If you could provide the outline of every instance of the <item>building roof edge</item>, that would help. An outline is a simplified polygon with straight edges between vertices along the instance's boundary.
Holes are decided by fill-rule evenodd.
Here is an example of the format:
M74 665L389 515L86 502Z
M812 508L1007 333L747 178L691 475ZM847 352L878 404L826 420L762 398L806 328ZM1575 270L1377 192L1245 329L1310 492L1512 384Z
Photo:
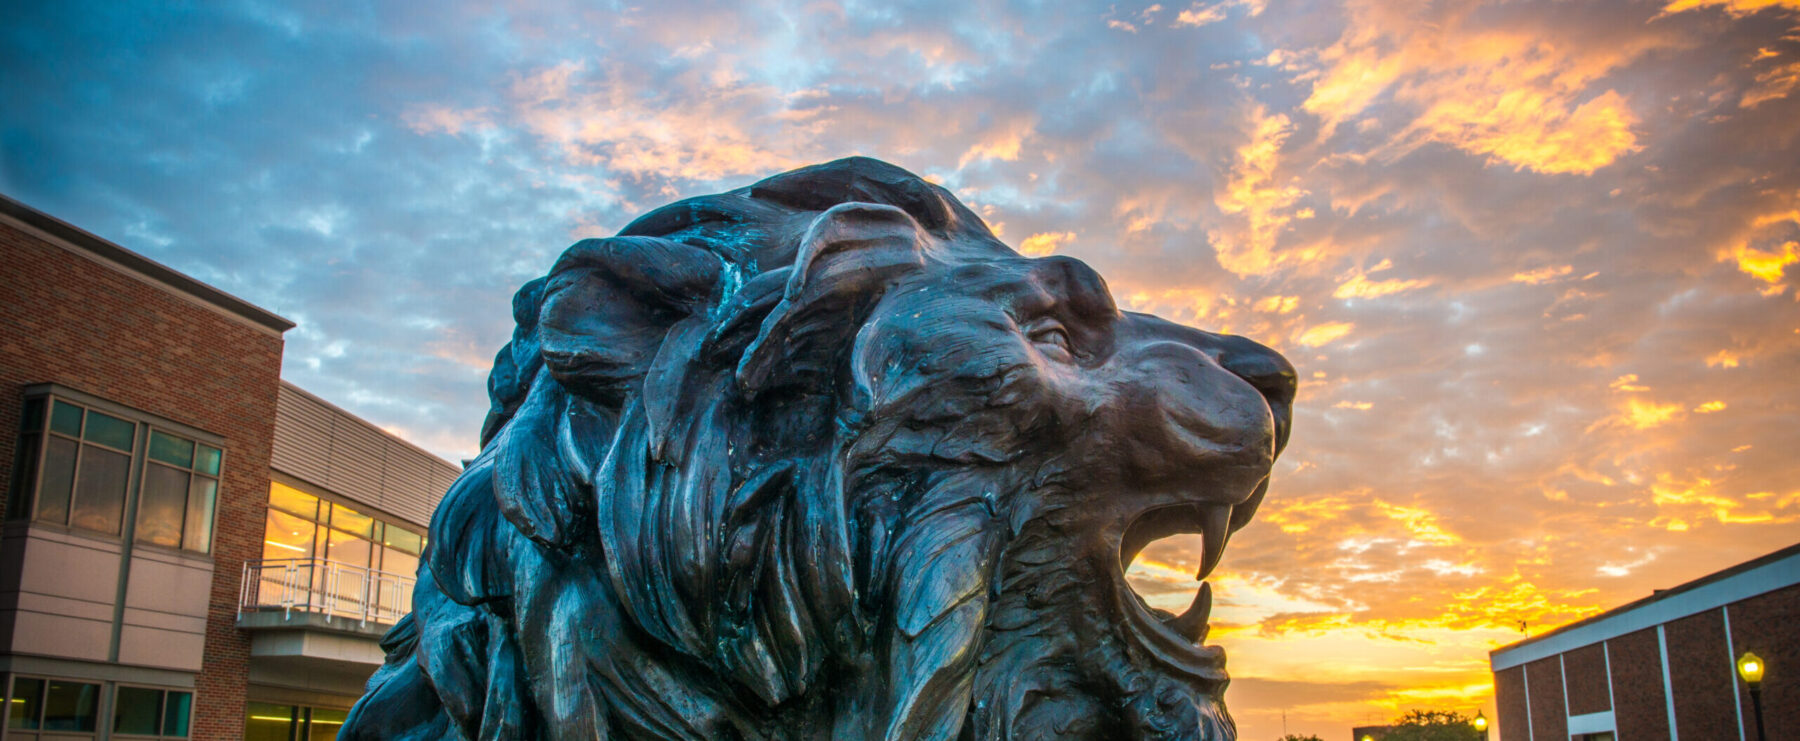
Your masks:
M199 300L278 333L284 332L296 326L294 322L171 268L147 257L0 193L0 213L13 218L79 249L143 275Z

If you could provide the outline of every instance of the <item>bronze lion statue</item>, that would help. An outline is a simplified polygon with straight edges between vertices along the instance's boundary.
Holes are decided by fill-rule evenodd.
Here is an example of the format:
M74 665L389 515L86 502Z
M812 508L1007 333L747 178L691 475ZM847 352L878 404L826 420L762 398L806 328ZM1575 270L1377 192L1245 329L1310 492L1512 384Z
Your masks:
M495 360L481 450L438 506L411 613L382 640L388 655L345 725L341 739L1232 739L1222 650L1204 645L1212 592L1205 584L1181 616L1148 607L1126 584L1124 569L1148 541L1183 532L1204 536L1202 580L1263 498L1272 464L1287 440L1296 374L1279 354L1254 342L1119 310L1100 276L1077 259L1020 257L945 190L887 163L854 157L785 173L734 191L677 202L641 216L613 238L579 241L514 298L515 335Z

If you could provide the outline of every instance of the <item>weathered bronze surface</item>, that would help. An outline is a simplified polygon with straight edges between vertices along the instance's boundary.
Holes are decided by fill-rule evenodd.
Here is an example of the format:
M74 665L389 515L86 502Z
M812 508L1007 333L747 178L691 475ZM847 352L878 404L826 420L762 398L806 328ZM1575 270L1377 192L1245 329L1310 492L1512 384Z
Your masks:
M1271 465L1287 439L1296 375L1280 354L1241 337L1212 334L1117 308L1100 276L1076 259L1020 257L946 191L884 162L855 157L782 174L736 191L678 202L646 214L613 238L580 241L514 298L515 336L495 359L482 449L437 510L411 613L383 639L388 656L343 731L343 739L1233 739L1222 650L1204 645L1212 591L1205 585L1181 616L1150 608L1127 587L1123 570L1147 542L1176 533L1204 534L1203 579L1264 496Z

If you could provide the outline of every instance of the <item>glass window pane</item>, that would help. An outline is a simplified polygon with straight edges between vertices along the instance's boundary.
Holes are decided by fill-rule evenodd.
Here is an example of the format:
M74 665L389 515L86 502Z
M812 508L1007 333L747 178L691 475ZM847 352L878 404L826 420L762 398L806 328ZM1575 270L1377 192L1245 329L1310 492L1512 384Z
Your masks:
M314 521L319 519L319 500L310 495L277 482L271 482L270 506Z
M14 479L9 489L8 516L14 519L25 518L29 513L33 493L32 488L36 481L37 465L42 435L32 434L21 436L14 466Z
M135 432L135 424L130 422L97 412L90 412L83 435L85 440L102 444L128 451L133 448Z
M417 574L419 563L419 556L409 554L393 549L384 549L381 567L381 571L408 577L412 577Z
M117 689L115 698L113 732L118 733L148 735L155 735L159 727L159 715L163 699L163 692L155 689L122 686Z
M395 548L415 555L421 552L423 538L420 534L390 523L384 529L384 544L391 548Z
M151 458L182 468L192 468L195 446L194 442L158 431L152 429L149 439L149 454Z
M51 430L73 437L80 435L83 408L58 400L53 403L51 419Z
M219 449L201 443L198 447L195 463L195 468L201 472L215 476L219 476L222 453Z
M291 741L295 715L295 707L252 702L248 706L244 737L244 741Z
M182 542L182 524L187 504L190 473L152 463L146 465L140 495L140 507L135 528L135 539L139 542L146 542L169 547L179 547Z
M332 741L336 738L347 716L347 711L317 708L311 708L310 713L310 719L306 741Z
M82 453L71 510L70 522L72 526L114 535L119 533L130 459L129 455L114 452L86 444Z
M267 513L262 559L304 559L313 557L314 530L317 526L309 521L271 508Z
M334 504L331 511L329 524L334 528L355 533L366 538L372 537L374 521L371 517L363 515L344 506Z
M182 547L188 550L205 553L210 551L211 534L218 481L201 476L194 476L187 501L185 534Z
M15 678L13 684L13 696L8 712L8 728L21 729L38 729L38 721L42 708L44 681L40 679L22 678Z
M92 731L96 729L96 717L99 685L52 680L48 684L45 703L44 730Z
M167 698L162 726L162 736L185 737L189 735L189 724L192 700L192 694L188 692L180 692L172 691L167 693Z
M48 439L40 487L36 520L67 525L69 506L74 479L76 459L79 444L71 440L53 437Z
M43 398L34 398L26 401L23 406L21 418L21 431L28 433L41 432L45 402Z
M371 565L371 557L372 543L355 536L335 530L329 530L327 558L338 563L366 568Z

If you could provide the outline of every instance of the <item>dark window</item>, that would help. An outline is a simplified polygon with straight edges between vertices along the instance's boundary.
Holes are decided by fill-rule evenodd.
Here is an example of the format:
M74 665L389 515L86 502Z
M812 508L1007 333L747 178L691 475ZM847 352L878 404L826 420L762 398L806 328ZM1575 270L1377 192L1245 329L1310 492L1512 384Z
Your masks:
M192 696L190 692L137 687L120 686L115 695L113 718L113 733L117 735L169 738L182 738L188 735Z
M48 731L66 731L91 732L95 730L100 685L60 680L50 680L45 695L42 729Z
M44 680L33 678L14 678L7 727L11 729L35 730L40 728L43 705Z

